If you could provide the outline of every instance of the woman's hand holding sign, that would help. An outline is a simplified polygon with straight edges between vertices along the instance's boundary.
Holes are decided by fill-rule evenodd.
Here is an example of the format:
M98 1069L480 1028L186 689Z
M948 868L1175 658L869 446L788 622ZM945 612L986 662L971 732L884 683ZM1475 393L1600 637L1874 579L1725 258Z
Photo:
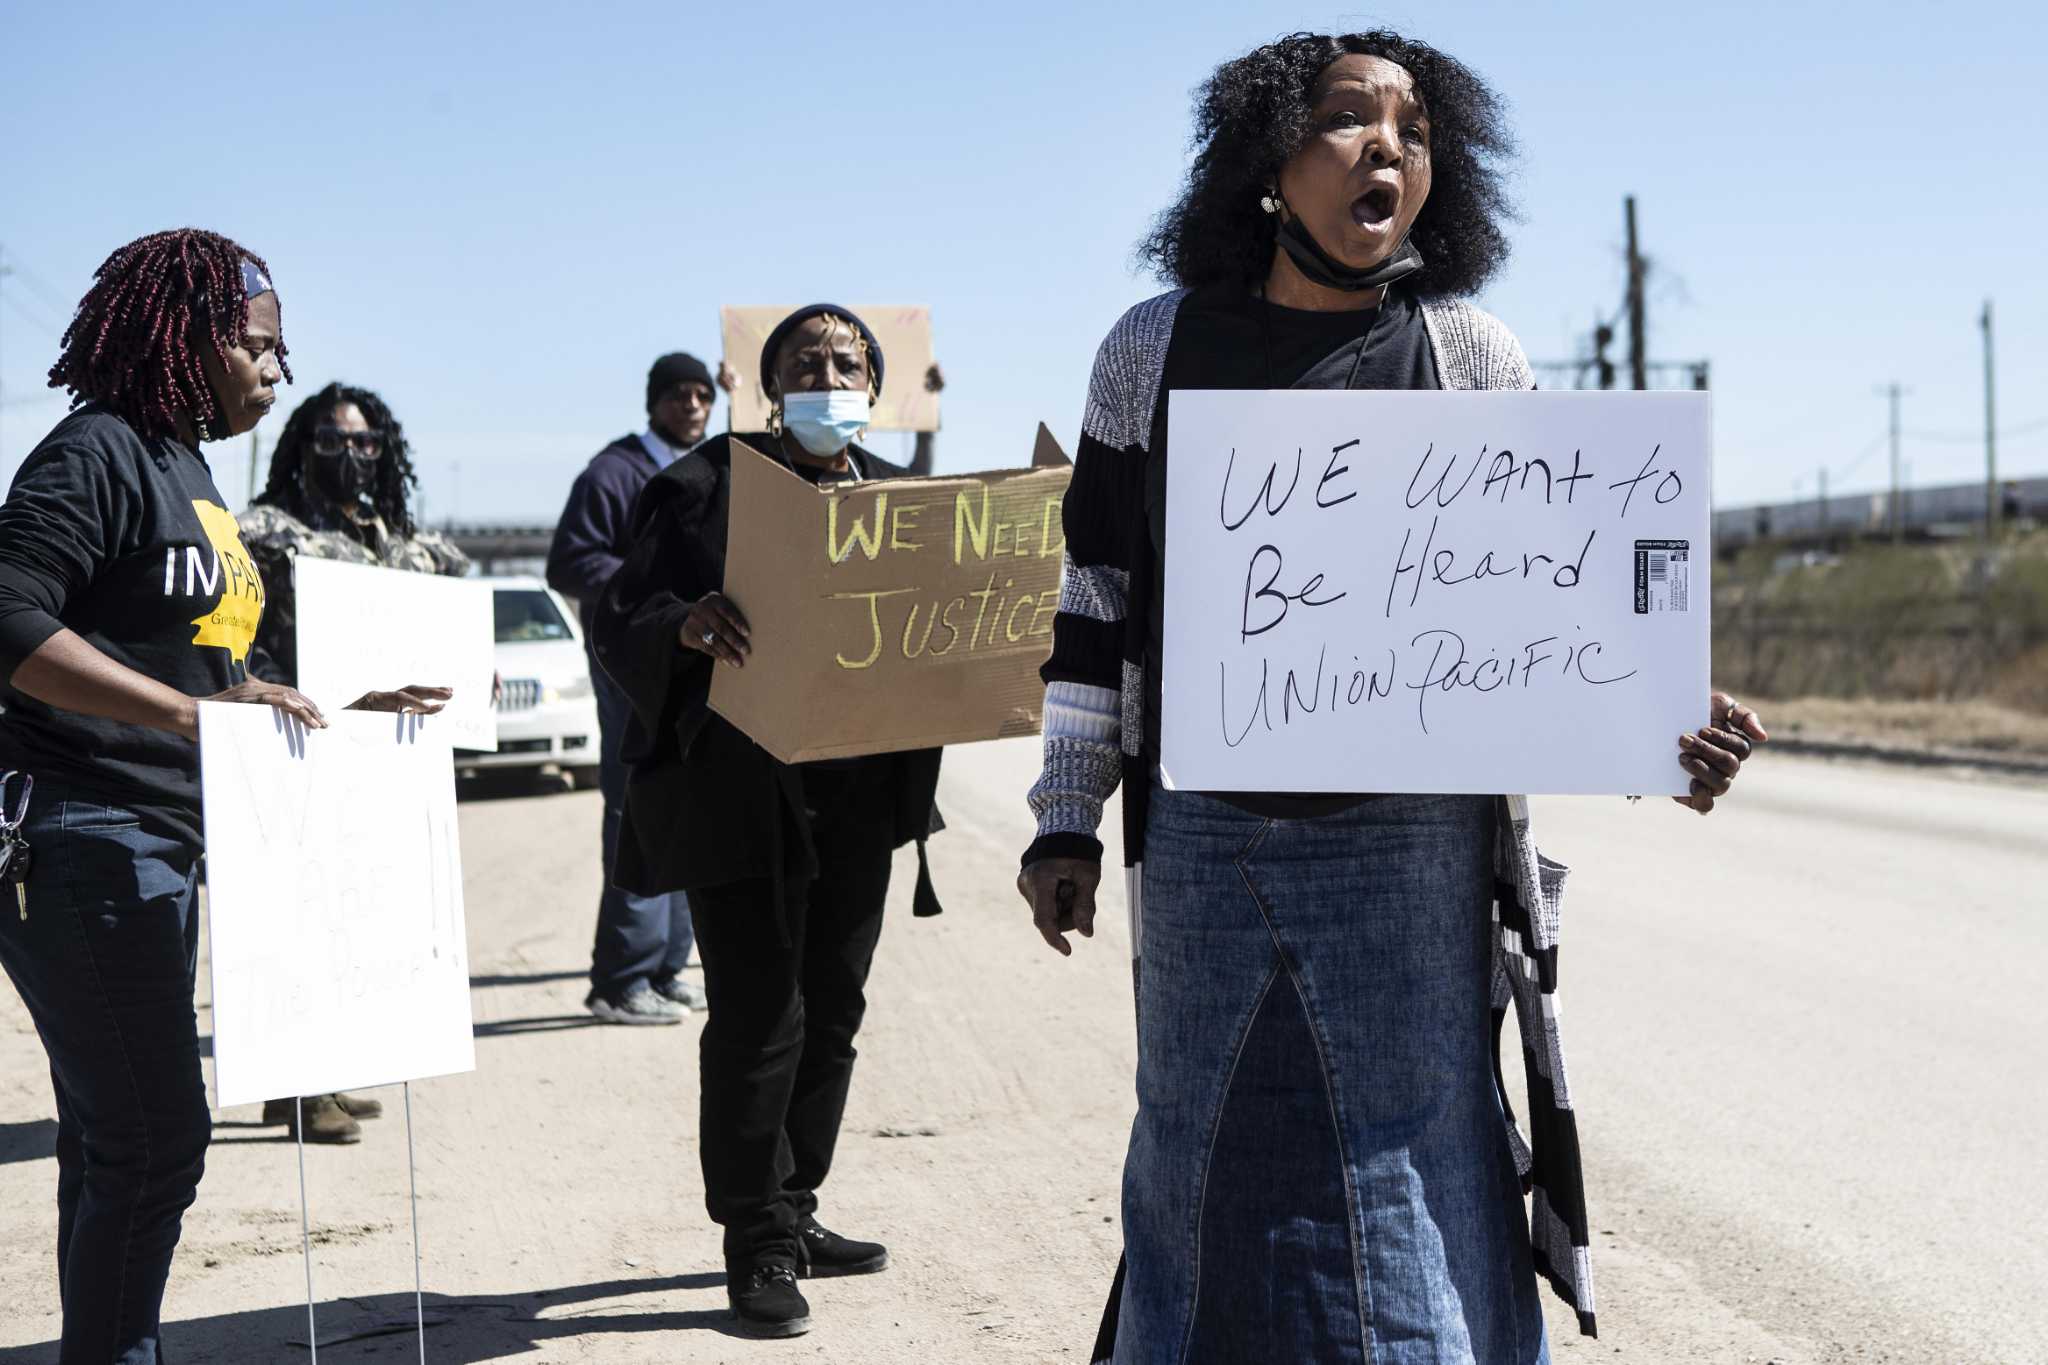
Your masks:
M1679 736L1680 764L1692 777L1690 794L1672 799L1703 814L1711 812L1718 797L1726 796L1744 761L1754 752L1754 746L1769 739L1756 711L1717 691L1710 696L1709 724L1696 732Z
M691 604L678 634L679 645L684 649L704 654L735 667L743 667L746 655L751 652L750 630L745 617L735 605L720 592L711 592Z
M452 688L414 684L396 690L368 692L344 709L395 713L430 715L439 713L454 695Z
M289 716L310 729L327 729L327 722L315 703L295 688L253 678L249 678L223 691L204 698L196 698L184 704L178 722L171 728L186 739L198 741L198 701L267 705Z

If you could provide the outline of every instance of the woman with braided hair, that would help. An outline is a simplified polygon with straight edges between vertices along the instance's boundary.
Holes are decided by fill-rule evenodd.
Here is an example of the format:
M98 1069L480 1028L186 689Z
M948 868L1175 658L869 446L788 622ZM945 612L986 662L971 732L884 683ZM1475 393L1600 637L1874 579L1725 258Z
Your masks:
M200 817L197 700L268 705L313 729L326 727L319 708L293 688L251 677L248 664L264 606L264 586L200 452L200 444L249 432L272 407L277 381L288 378L278 298L263 259L216 233L187 228L141 238L102 263L65 334L49 384L70 390L74 408L27 457L0 509L0 713L0 880L0 962L26 1004L49 1055L58 1121L58 1287L63 1309L61 1365L144 1365L162 1360L158 1315L183 1212L194 1198L210 1133L194 1005ZM413 689L364 697L363 708L432 712L449 696L445 689Z

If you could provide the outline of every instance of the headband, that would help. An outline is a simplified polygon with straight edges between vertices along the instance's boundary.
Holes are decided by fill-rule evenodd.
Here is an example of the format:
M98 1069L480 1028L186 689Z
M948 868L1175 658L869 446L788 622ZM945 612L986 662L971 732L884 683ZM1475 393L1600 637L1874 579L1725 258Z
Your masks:
M274 286L261 267L251 260L243 258L240 263L241 280L245 300L254 298L263 293L274 292Z

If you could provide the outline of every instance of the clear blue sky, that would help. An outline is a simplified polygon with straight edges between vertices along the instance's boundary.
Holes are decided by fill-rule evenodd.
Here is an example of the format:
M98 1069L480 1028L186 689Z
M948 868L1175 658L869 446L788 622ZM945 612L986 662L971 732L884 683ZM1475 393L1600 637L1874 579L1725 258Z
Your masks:
M1622 195L1635 192L1654 276L1651 354L1714 363L1718 502L1810 495L1823 464L1838 491L1882 485L1883 381L1908 384L1906 458L1918 484L1982 477L1979 304L1998 300L2001 427L2032 427L2001 443L2001 470L2048 474L2047 182L2039 140L2039 16L2022 5L1388 4L1369 10L1223 4L610 5L64 6L0 0L0 248L23 273L0 283L0 477L63 412L41 385L69 309L108 250L143 232L192 222L234 235L272 262L301 396L334 377L380 389L407 425L434 518L552 518L570 477L603 440L641 424L646 364L672 347L716 354L718 306L801 300L929 304L947 377L941 470L1024 463L1039 419L1071 443L1096 342L1123 307L1160 287L1131 268L1131 246L1173 194L1185 163L1190 91L1218 62L1289 29L1395 25L1460 56L1507 96L1521 143L1514 263L1482 298L1539 358L1569 358L1621 296ZM246 456L241 444L214 448L218 480L238 503Z

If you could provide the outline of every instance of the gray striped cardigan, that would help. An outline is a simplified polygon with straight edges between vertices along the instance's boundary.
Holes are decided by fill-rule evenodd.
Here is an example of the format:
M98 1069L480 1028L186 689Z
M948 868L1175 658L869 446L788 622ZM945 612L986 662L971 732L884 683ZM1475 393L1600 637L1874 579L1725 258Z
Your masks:
M1098 830L1106 801L1122 785L1133 952L1142 946L1141 852L1152 774L1140 770L1146 690L1142 635L1156 568L1143 514L1144 470L1177 310L1187 291L1181 289L1140 303L1121 317L1100 347L1092 374L1072 482L1064 506L1067 553L1052 655L1045 667L1044 765L1029 798L1039 829L1024 862L1051 856L1101 858ZM1527 798L1503 795L1497 802L1492 996L1497 1081L1500 1032L1511 1004L1522 1036L1530 1110L1526 1140L1509 1110L1510 1141L1531 1198L1531 1239L1537 1268L1576 1312L1583 1334L1595 1333L1594 1301L1579 1145L1559 1034L1556 995L1560 899L1567 869L1541 855L1532 840ZM1516 339L1497 319L1460 300L1425 299L1424 324L1444 389L1525 389L1534 387L1531 370Z

